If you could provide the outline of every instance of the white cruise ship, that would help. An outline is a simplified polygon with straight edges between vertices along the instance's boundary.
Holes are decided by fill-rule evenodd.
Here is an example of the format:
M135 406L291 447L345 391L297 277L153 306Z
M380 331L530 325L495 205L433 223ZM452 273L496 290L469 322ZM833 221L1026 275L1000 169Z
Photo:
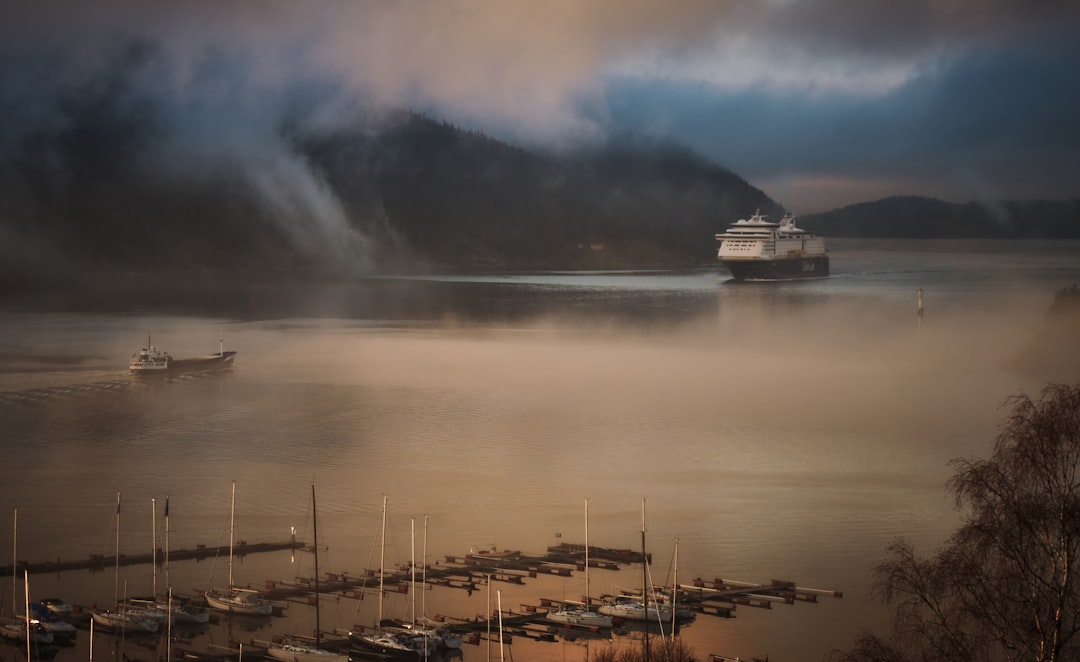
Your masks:
M714 236L719 241L718 256L720 263L730 271L736 281L765 281L822 278L829 276L829 260L823 238L795 226L795 216L786 213L778 223L770 221L758 211L748 219L740 219L730 225L726 231Z

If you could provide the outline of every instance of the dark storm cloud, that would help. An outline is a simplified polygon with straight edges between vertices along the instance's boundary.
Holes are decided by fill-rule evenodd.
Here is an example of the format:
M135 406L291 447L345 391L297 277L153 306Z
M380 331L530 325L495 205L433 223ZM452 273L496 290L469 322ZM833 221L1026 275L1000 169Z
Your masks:
M778 48L786 44L800 45L808 51L853 56L892 58L920 57L928 51L966 50L974 45L1040 34L1080 17L1080 12L1073 3L1062 0L914 0L908 2L833 0L812 0L801 2L780 2L761 14L761 32L776 40Z
M894 88L875 94L839 90L828 94L798 94L772 88L730 89L695 81L625 79L611 88L611 112L616 122L625 122L643 130L673 134L757 182L772 182L773 192L801 176L817 184L863 181L884 187L875 194L923 193L961 200L1031 197L1066 197L1080 193L1080 95L1080 41L1076 35L1054 32L1005 43L994 43L942 60Z
M1075 129L1060 122L1076 109L1074 68L1080 4L1045 0L917 0L910 2L838 0L690 0L673 5L657 0L563 0L537 5L487 0L372 2L362 0L148 3L129 0L103 0L91 3L45 1L0 7L0 100L7 106L0 147L23 141L29 128L61 130L67 118L56 102L67 91L107 78L122 44L144 43L153 57L128 75L127 98L147 104L153 141L139 153L152 170L202 173L227 164L281 218L311 213L330 234L342 224L340 206L282 136L281 125L331 126L353 116L359 99L421 109L508 139L544 142L588 139L625 124L680 137L784 200L828 192L829 203L855 202L873 193L921 192L964 197L972 189L989 185L1003 197L1075 195ZM936 186L920 191L920 176L929 170ZM968 180L967 188L941 184Z

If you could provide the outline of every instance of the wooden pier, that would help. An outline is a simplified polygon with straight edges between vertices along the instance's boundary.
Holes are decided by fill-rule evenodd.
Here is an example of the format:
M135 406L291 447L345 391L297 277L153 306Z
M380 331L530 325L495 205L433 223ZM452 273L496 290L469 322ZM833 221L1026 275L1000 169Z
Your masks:
M625 564L642 563L643 559L647 559L651 563L652 555L628 549L617 549L600 547L589 545L588 549L589 555L590 567L603 567L600 563L604 561L615 564ZM585 545L573 543L561 543L547 548L548 557L559 558L584 559L585 553Z
M54 561L49 561L30 563L23 561L17 561L14 569L11 564L0 566L0 576L11 576L17 571L26 571L30 574L54 573L77 570L86 570L97 572L112 568L117 565L124 566L154 563L155 554L151 553L131 555L101 555L91 554L88 558L64 560L59 557ZM247 543L241 542L233 547L233 557L241 557L245 555L303 548L305 544L295 541L281 542ZM213 557L217 555L228 556L230 549L226 546L207 547L202 544L193 549L169 550L168 555L170 561L189 560L200 560ZM164 563L164 552L160 550L156 554L156 560L159 565Z

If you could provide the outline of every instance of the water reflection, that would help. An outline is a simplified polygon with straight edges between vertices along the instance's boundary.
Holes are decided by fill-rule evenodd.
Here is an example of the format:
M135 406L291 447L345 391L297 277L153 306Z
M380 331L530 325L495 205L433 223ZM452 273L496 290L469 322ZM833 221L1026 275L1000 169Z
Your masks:
M902 534L922 548L936 544L955 527L956 516L943 488L950 458L984 454L995 434L1000 403L1018 384L1001 360L1027 340L1028 320L1039 320L1061 278L1077 280L1076 267L995 257L993 286L979 285L986 272L942 268L967 261L949 253L930 258L863 253L827 281L772 288L726 286L715 272L668 274L545 274L363 282L324 287L282 282L242 291L225 285L203 299L182 292L155 314L8 313L0 316L0 421L4 432L0 499L19 508L18 557L31 561L112 555L115 542L115 493L124 492L121 554L144 554L152 547L152 499L170 500L170 547L215 549L228 543L230 482L237 481L236 536L252 542L311 538L308 492L313 478L320 487L320 568L359 578L378 569L381 499L389 495L385 553L388 567L407 566L416 554L435 567L473 547L541 551L579 528L581 498L591 499L591 543L624 549L640 546L640 499L649 499L648 540L656 583L669 583L674 539L680 539L679 577L767 582L776 577L845 591L845 599L761 609L740 607L734 620L702 615L680 634L699 652L798 659L849 642L857 628L885 622L861 592L888 542ZM151 330L156 344L180 355L199 354L222 334L240 356L232 373L149 382L125 374L126 359ZM176 632L184 647L204 653L313 627L313 611L290 601L282 615L259 621L220 617L205 630ZM57 595L88 608L113 599L113 572L83 571L34 575L35 595ZM512 646L527 659L583 659L588 648L636 641L632 632L596 639L558 631L553 642L518 637ZM311 574L304 557L282 553L253 554L237 559L237 583L254 587ZM439 586L423 592L425 613L466 621L491 614L485 582L471 590ZM499 587L504 604L516 612L542 598L579 599L581 577L542 576ZM378 612L372 583L357 594L326 594L322 614L326 630L374 623ZM192 598L226 577L226 559L216 554L169 564L170 584ZM593 574L596 594L640 587L640 567ZM153 590L150 566L129 566L120 575L135 595ZM384 596L387 615L408 619L410 596L390 591ZM414 551L409 521L428 517L427 544ZM928 291L926 324L915 326L914 285ZM1007 268L1040 287L998 288ZM88 653L82 631L74 648L55 653L64 662ZM483 660L486 642L463 649L465 660ZM129 640L130 657L156 655ZM7 660L17 658L17 648L0 647Z

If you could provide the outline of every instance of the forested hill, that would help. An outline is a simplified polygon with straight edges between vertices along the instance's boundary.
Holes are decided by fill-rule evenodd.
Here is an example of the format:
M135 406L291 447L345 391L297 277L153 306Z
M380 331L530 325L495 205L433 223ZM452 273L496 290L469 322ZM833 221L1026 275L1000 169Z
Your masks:
M780 209L777 204L740 177L681 146L622 136L597 147L556 156L529 151L413 114L401 114L375 136L360 130L306 138L301 146L345 204L350 218L377 224L381 217L411 248L433 262L457 265L538 267L641 266L686 266L715 258L714 234L747 208Z
M681 146L622 135L590 148L556 154L527 150L411 112L397 111L360 116L352 127L324 130L282 123L276 152L193 163L161 156L170 138L150 107L136 113L102 104L91 112L70 113L69 124L55 130L40 128L0 155L0 282L23 287L77 273L230 272L234 274L323 270L359 273L432 267L571 268L686 266L715 261L715 235L733 219L758 209L779 214L779 204L735 174Z
M1080 198L1062 201L1006 201L989 204L972 202L959 204L926 197L899 196L858 204L819 214L802 216L799 225L830 237L905 238L1080 238Z

